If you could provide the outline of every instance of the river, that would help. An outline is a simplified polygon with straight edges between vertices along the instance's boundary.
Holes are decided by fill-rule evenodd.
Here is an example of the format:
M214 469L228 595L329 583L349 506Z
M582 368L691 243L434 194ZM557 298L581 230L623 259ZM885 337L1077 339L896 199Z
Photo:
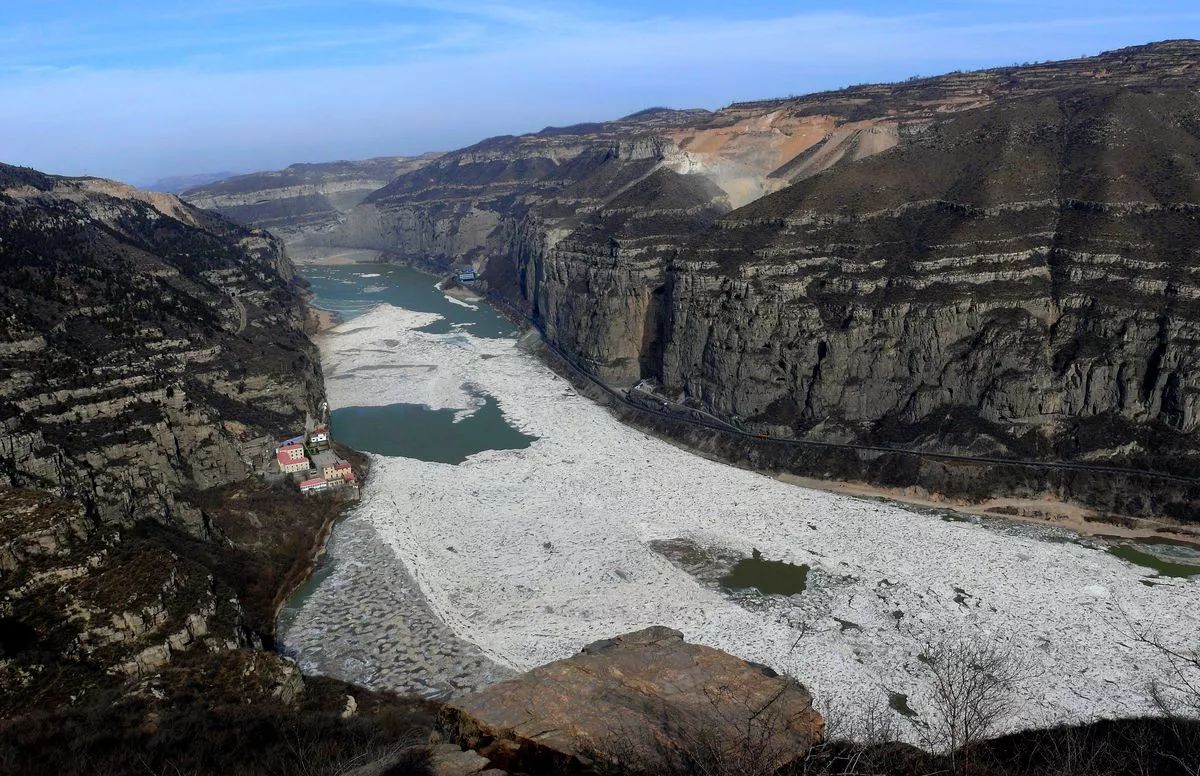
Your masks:
M1034 668L1016 726L1150 711L1143 684L1170 667L1134 642L1130 630L1142 626L1169 637L1200 634L1200 562L1177 548L1162 569L1147 567L1148 544L1127 552L1056 530L995 520L948 520L936 512L807 489L701 458L618 422L521 348L513 327L485 306L446 298L427 275L396 266L343 265L310 270L317 304L340 313L345 321L320 339L335 437L372 453L372 472L359 507L335 529L324 565L280 615L280 643L308 670L399 691L443 695L472 689L541 663L568 656L590 641L654 624L679 628L687 637L791 673L811 688L820 706L833 699L856 708L891 708L901 722L919 720L929 701L928 676L919 656L928 642L977 635L1029 655Z

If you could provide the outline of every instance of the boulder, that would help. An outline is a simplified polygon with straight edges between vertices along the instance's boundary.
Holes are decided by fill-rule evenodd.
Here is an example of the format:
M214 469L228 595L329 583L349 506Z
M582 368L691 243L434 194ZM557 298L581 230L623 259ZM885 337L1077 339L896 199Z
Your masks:
M619 762L652 772L670 762L722 759L746 764L745 769L773 771L799 759L824 735L824 721L812 707L811 694L794 679L712 648L684 642L682 633L658 626L588 645L579 655L542 666L469 696L448 701L438 719L442 739L477 751L495 766L514 772L594 773L597 763Z

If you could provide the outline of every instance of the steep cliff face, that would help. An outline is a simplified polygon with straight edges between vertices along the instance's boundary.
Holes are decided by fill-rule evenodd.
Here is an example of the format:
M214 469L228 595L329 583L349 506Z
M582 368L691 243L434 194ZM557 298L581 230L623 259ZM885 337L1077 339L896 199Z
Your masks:
M671 272L670 312L662 382L771 433L1055 459L1103 460L1187 473L1198 463L1194 433L1200 421L1200 384L1196 380L1200 335L1200 185L1196 174L1200 148L1200 102L1191 89L1114 87L1107 85L1006 101L937 124L892 152L809 179L730 214L685 250Z
M303 425L306 414L315 411L323 392L316 351L305 333L305 308L292 279L293 269L279 242L260 230L244 229L168 195L148 194L104 180L58 178L0 165L0 292L6 313L0 333L0 483L45 488L80 501L97 520L129 524L148 517L202 531L199 513L178 501L179 493L244 479L260 444Z
M665 314L667 268L677 245L730 210L724 192L702 175L683 175L661 168L613 198L547 251L535 265L534 287L530 291L537 317L544 321L547 335L565 348L584 357L592 371L615 383L631 383L656 370L664 348L660 323Z
M13 772L128 772L138 768L167 771L183 758L195 772L234 769L219 730L253 725L267 742L312 725L340 751L337 760L358 754L380 721L343 720L344 709L405 715L411 706L336 682L304 679L294 664L271 651L277 606L304 575L342 505L335 499L312 498L249 476L251 464L282 435L296 433L323 400L323 386L301 292L280 242L258 229L246 229L166 195L141 192L111 181L61 178L0 164L0 483L0 760ZM264 743L261 756L275 763L290 756Z

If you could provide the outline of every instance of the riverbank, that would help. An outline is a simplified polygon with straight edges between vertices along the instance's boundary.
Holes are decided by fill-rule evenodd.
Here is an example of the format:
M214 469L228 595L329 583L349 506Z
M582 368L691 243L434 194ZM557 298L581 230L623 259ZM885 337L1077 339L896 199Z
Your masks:
M301 268L308 266L339 266L351 264L366 264L382 262L382 251L370 249L343 249L330 247L289 245L288 250L294 264Z
M869 499L882 499L921 508L951 511L966 516L1008 521L1027 525L1050 526L1072 532L1082 537L1101 538L1144 539L1167 538L1200 548L1200 532L1187 526L1142 518L1125 518L1102 515L1079 505L1046 499L997 498L978 503L971 503L958 500L952 501L931 497L914 488L894 489L864 483L823 480L784 473L776 475L779 480L801 487Z
M698 442L707 432L687 435L694 428L670 423L643 423L644 417L636 409L616 406L610 396L580 374L549 348L534 329L526 329L524 341L529 352L587 396L613 411L616 418L667 443L711 461L755 472L798 487L864 499L886 501L899 506L957 514L966 519L979 518L1028 526L1052 527L1086 538L1113 540L1160 540L1200 549L1200 528L1168 519L1158 519L1101 513L1087 507L1048 496L1041 498L996 497L977 502L944 496L917 486L891 488L862 481L808 477L752 465L747 458L719 454ZM519 320L501 308L511 320ZM681 427L686 433L677 433Z
M310 311L317 321L317 325L315 335L319 335L332 328L342 322L340 317L335 312L310 305Z

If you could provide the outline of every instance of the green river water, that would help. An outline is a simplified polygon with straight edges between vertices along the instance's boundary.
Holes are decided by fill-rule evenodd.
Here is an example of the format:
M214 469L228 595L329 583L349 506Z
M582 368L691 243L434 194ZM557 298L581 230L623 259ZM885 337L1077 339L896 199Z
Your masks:
M384 406L352 406L336 408L331 413L331 431L337 440L359 451L459 465L473 454L487 450L527 448L536 438L522 433L508 423L494 397L478 393L482 406L456 422L456 409L434 409L418 404L395 404ZM383 303L409 310L440 314L442 319L418 330L438 334L465 332L477 337L494 338L515 337L516 327L483 302L468 307L450 300L435 286L436 278L403 265L352 264L313 267L307 271L315 306L335 312L344 321L350 320Z

